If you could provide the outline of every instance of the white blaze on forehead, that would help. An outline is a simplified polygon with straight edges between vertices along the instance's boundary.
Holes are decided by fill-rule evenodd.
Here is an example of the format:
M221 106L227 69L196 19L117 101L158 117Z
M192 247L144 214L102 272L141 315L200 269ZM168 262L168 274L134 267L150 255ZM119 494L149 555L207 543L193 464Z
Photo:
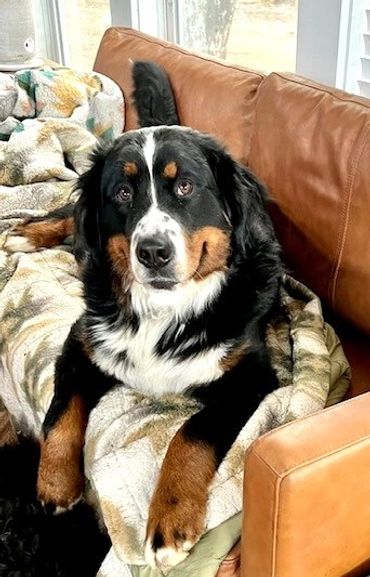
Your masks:
M181 226L177 221L168 214L161 210L156 205L151 205L151 206L144 216L140 220L137 225L133 236L139 235L140 236L150 236L159 233L168 233L173 237L181 234Z
M152 131L151 131L146 134L146 138L145 142L143 146L143 155L149 171L150 179L150 192L152 200L153 205L157 207L157 199L153 175L153 164L155 149L155 144L154 135Z
M145 141L142 148L142 153L150 175L150 186L149 195L151 199L150 207L137 224L132 237L131 250L132 268L134 273L140 278L140 269L144 269L137 261L136 256L136 247L141 238L152 237L162 233L168 236L175 249L175 260L179 269L185 266L186 257L185 238L180 223L159 207L157 193L154 181L153 169L156 146L154 135L154 129L145 129Z

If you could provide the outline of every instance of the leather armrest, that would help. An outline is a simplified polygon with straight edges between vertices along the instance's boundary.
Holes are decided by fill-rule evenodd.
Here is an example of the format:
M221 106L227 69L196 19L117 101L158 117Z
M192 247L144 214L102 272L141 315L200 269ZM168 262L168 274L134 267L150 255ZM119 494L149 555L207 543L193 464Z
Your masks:
M242 542L242 577L342 577L346 575L368 575L363 571L368 568L370 557L370 394L367 393L308 417L281 427L262 437L252 445L246 456L244 491L244 512Z

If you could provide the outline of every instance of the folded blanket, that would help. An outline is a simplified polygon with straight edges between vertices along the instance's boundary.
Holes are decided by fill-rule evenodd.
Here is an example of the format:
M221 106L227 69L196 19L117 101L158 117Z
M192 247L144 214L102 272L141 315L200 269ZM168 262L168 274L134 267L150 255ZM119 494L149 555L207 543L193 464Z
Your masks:
M93 103L100 93L95 80L86 82L69 73L63 79L82 90L72 90L74 106L59 104L61 73L49 78L46 70L33 84L14 81L17 88L9 90L11 104L1 92L1 83L6 81L0 76L0 121L6 113L15 115L4 120L9 139L0 144L0 180L8 184L0 188L0 395L18 426L38 435L53 393L54 363L72 324L82 311L81 285L76 264L68 246L28 254L20 253L9 255L2 249L8 228L22 217L41 214L64 203L71 190L70 178L85 169L87 154L95 142L95 134L86 132L86 124L92 129L100 124L92 121L97 109ZM281 387L266 398L244 428L219 469L210 490L207 515L207 533L195 547L188 559L170 571L172 577L190 577L197 574L207 577L214 575L221 560L240 534L240 518L244 453L249 444L262 433L290 420L312 413L342 398L349 384L349 367L335 332L323 321L319 299L310 291L287 275L281 291L279 311L267 330L266 339ZM117 387L102 399L91 415L86 436L85 469L88 482L88 495L102 515L113 545L99 573L101 577L131 576L156 577L162 573L143 566L143 545L148 507L159 470L169 442L182 423L199 408L196 402L184 396L168 395L158 401L122 387ZM110 102L114 110L109 113L122 122L122 103L115 96ZM44 114L57 116L62 109L69 118L44 119ZM20 121L28 112L38 118ZM29 137L20 139L19 124Z

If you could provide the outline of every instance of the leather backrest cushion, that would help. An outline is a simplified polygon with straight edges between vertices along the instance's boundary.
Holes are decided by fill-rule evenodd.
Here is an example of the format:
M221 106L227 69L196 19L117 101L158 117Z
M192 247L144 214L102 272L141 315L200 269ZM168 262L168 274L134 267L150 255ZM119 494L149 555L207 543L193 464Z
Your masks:
M317 85L294 75L274 74L265 79L259 88L255 120L255 129L249 157L249 165L266 183L276 203L273 213L278 234L287 260L295 275L317 292L339 314L370 334L370 100L353 97L343 92Z
M110 28L105 33L100 45L95 63L94 70L110 77L122 88L126 101L126 130L137 127L134 109L130 103L130 96L132 89L130 60L151 60L163 65L169 75L174 91L180 119L182 124L213 135L223 142L237 159L247 162L252 132L257 89L263 78L262 74L190 53L175 45L130 29L120 28Z

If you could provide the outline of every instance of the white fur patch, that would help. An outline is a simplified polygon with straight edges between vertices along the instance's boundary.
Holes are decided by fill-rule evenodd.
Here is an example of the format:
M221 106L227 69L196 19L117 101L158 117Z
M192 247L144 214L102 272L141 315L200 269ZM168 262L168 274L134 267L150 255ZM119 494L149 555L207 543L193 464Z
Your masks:
M4 244L4 248L10 252L32 252L36 250L35 245L27 238L23 236L9 235L6 240Z
M185 320L194 314L198 315L208 306L209 306L220 293L226 277L225 272L221 271L215 271L202 280L196 281L192 279L178 286L171 290L157 290L147 285L144 285L134 281L131 288L131 300L134 311L141 317L147 315L154 317L165 314L170 314L173 319L178 321Z
M223 373L221 362L229 348L227 343L202 351L184 360L168 355L157 355L155 349L158 342L167 329L175 323L180 322L196 312L200 312L221 290L223 273L217 272L200 282L190 281L184 286L170 291L153 289L134 283L132 289L132 307L141 319L137 333L124 326L115 328L98 319L92 330L95 342L93 360L105 371L130 387L152 396L159 396L170 393L178 394L193 386L208 383L220 377ZM195 344L197 337L192 337L189 341L185 341L182 348ZM198 335L199 342L204 339L204 335Z
M168 318L162 319L141 319L140 326L135 335L130 329L113 331L103 324L94 326L94 337L101 342L96 345L93 360L106 372L132 388L152 396L159 397L168 393L178 394L195 385L207 383L217 379L224 373L220 364L227 351L227 347L223 345L199 353L184 360L169 357L165 355L159 357L155 352L155 347L165 330L169 325ZM126 355L122 360L122 353Z
M58 505L55 509L53 513L56 516L60 515L72 510L80 501L82 499L82 495L81 495L74 501L69 505L67 507L63 507Z
M57 516L64 514L69 511L70 511L81 501L82 497L82 495L81 495L69 505L67 507L63 507L58 505L54 508L52 515ZM45 509L47 505L47 503L43 500L41 500L41 504Z
M153 568L158 567L161 571L165 573L188 557L189 551L192 546L189 542L184 543L184 545L177 549L169 547L163 547L154 552L151 547L151 543L148 539L145 546L145 552L144 554L146 563Z
M154 139L153 130L149 129L146 134L146 140L144 145L142 149L144 158L149 170L151 186L151 191L150 189L153 205L157 207L157 200L155 188L154 184L153 171L153 162L155 150L155 143Z

